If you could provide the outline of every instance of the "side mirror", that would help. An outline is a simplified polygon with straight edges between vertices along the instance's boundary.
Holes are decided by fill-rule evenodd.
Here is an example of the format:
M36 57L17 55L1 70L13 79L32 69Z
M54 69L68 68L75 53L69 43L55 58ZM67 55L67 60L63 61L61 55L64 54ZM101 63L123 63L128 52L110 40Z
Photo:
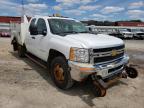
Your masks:
M37 25L33 24L35 25L31 25L29 31L30 29L30 34L33 35L38 35Z
M43 30L42 33L43 36L46 36L47 34L47 30Z

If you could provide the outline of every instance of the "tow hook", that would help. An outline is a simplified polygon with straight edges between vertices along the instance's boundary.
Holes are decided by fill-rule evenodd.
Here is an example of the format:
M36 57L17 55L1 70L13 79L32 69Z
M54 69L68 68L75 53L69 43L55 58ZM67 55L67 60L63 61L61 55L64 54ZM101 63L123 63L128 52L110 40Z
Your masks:
M134 67L130 66L126 66L125 69L125 73L126 71L127 76L133 79L137 77L138 76L138 72Z

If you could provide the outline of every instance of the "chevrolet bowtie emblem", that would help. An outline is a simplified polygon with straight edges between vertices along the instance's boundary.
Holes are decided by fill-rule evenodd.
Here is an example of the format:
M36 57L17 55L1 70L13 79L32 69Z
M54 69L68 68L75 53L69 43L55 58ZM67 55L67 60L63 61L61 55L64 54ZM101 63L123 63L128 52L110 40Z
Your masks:
M117 51L116 50L112 50L112 56L116 56L117 55Z

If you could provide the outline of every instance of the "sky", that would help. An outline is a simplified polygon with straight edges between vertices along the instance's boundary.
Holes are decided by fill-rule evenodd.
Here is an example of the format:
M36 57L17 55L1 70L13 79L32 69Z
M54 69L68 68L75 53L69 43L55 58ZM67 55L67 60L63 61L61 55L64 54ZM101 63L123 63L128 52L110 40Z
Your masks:
M63 16L70 17L80 20L97 20L101 21L108 20L113 21L126 20L139 19L143 21L144 21L144 0L23 0L24 8L24 13L29 16L39 15L46 16L51 15L55 13L58 13ZM0 0L0 16L21 16L23 11L22 10L22 0Z

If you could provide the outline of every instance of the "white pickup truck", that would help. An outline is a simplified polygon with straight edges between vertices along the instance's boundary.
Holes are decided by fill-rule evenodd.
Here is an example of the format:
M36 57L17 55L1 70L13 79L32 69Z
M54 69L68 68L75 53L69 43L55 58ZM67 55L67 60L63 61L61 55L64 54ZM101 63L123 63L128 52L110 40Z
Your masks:
M132 33L126 29L119 29L117 30L119 35L117 36L120 38L127 38L132 39L133 37L133 33Z
M143 41L144 37L144 32L139 29L128 29L132 34L133 32L133 37L136 39L142 39Z
M59 88L63 89L67 89L71 87L74 83L74 81L83 81L88 78L91 78L96 86L96 94L100 96L104 96L106 92L106 87L105 86L109 81L121 76L127 75L125 69L130 70L127 66L129 59L128 55L125 54L125 47L124 42L120 39L107 35L99 34L95 35L90 33L82 23L76 20L70 18L58 17L48 17L38 16L31 18L29 23L24 15L24 22L20 24L11 23L11 32L12 40L11 42L13 46L15 51L18 50L19 57L23 57L28 54L32 55L37 58L46 63L49 70L51 76L54 82ZM128 76L134 77L132 72L128 74Z

